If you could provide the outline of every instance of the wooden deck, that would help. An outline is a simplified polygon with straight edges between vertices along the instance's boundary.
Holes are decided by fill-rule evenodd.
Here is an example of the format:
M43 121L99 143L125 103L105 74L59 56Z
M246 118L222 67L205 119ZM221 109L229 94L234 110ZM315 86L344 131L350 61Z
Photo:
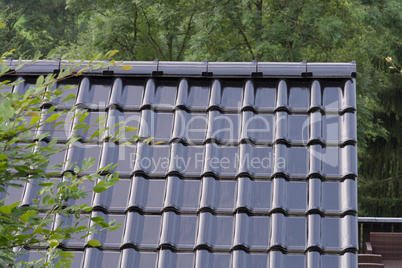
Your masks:
M390 268L398 268L402 267L402 232L370 232L370 241L365 243L365 254L359 254L359 268L381 267Z

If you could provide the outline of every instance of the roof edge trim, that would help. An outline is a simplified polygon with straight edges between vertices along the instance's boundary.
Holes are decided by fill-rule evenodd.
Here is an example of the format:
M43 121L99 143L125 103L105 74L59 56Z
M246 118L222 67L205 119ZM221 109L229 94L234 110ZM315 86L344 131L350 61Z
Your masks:
M106 70L109 74L120 75L147 75L151 76L157 73L166 76L176 76L180 75L187 76L204 76L208 73L211 76L245 76L256 77L256 73L260 77L275 77L279 76L292 77L303 77L338 78L343 77L348 78L352 78L356 77L356 65L355 61L348 63L307 63L306 61L298 62L259 62L255 61L251 62L210 62L206 61L202 62L154 61L125 61L121 64L133 67L127 71L117 67L92 71L91 74L98 75L102 75ZM56 72L60 70L63 66L75 64L80 61L52 60L38 60L33 65L31 60L23 60L20 62L26 65L14 73L21 74L31 75ZM7 59L7 66L18 67L18 60ZM82 61L81 67L87 66L91 61ZM95 64L99 62L93 62L90 64Z

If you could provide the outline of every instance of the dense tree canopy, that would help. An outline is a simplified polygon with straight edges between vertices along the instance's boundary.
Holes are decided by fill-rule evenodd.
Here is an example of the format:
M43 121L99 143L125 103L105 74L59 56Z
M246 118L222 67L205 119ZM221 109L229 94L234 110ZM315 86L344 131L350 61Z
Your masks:
M0 46L2 50L18 48L18 56L30 57L37 48L45 53L55 47L59 53L68 53L70 58L90 58L98 53L116 49L121 51L116 58L120 60L154 60L201 61L205 59L212 61L268 61L349 62L356 59L358 71L358 113L359 177L359 195L360 215L379 216L402 216L402 178L401 151L402 145L401 74L386 61L385 57L391 57L396 66L402 66L401 32L402 18L402 3L397 0L330 0L326 1L314 0L231 0L224 1L202 0L150 0L41 0L32 5L30 1L0 0L2 22L7 26L0 31Z

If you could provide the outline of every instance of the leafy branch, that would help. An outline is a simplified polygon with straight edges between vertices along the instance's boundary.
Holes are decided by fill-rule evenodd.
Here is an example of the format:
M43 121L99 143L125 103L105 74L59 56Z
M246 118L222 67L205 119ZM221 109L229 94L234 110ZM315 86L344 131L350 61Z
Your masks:
M397 67L395 63L393 61L391 57L387 57L385 58L387 62L391 64L392 65L388 68L393 69L394 69L398 72L402 74L402 70L398 68Z

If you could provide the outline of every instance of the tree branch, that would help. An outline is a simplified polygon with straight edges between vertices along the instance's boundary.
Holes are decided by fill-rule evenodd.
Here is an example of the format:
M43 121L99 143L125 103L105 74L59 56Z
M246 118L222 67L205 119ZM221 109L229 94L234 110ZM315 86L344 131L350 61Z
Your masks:
M186 33L184 38L178 55L176 59L178 61L179 61L182 54L186 45L187 39L189 35L191 27L192 21L192 20L195 12L194 10L190 17L188 24Z
M148 37L147 37L151 42L152 46L161 54L164 59L165 57L165 56L162 50L154 39L151 34L151 28L150 23L146 14L143 8L141 8L143 14L146 20L148 28L148 32L147 32Z
M248 49L250 54L251 54L253 60L255 60L255 56L253 52L252 48L249 42L247 37L243 31L240 25L238 28L238 29L244 40Z

